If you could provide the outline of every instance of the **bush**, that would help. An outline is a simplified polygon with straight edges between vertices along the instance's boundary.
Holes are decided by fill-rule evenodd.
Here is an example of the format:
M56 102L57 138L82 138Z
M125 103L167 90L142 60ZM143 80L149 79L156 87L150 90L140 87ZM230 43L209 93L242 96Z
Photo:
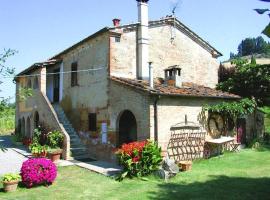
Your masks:
M58 130L54 130L54 131L48 133L47 139L48 145L52 148L62 148L62 146L64 138L63 134L59 131Z
M161 150L157 145L157 144L151 141L144 141L140 142L134 142L127 144L123 144L122 146L116 153L119 160L119 164L123 167L123 172L117 179L120 181L127 176L130 177L140 177L148 175L154 171L157 170L162 160L161 154Z
M21 177L19 174L9 173L10 174L5 174L2 179L3 182L7 182L20 181Z
M43 184L48 185L52 184L56 178L57 174L57 169L55 164L50 160L43 158L37 158L33 159L30 159L24 162L21 168L21 172L22 182L29 188L33 187L34 186Z

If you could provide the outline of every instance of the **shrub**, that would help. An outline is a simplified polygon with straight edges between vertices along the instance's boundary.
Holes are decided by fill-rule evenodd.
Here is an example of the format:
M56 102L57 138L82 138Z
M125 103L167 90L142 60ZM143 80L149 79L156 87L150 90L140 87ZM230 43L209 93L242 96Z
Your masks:
M157 170L162 160L161 154L161 150L157 145L157 144L151 141L142 141L140 142L134 142L127 144L123 144L120 149L116 152L116 154L119 160L119 164L123 167L123 172L117 179L120 181L127 176L130 177L140 177L148 175L154 171Z
M30 188L31 187L42 184L49 185L53 183L57 175L57 169L55 164L50 160L43 158L36 158L34 159L30 159L24 162L21 168L21 173L22 181L26 186Z
M54 130L54 131L48 133L48 138L47 136L48 144L51 148L61 148L63 143L64 138L63 134L59 131L58 130Z
M20 181L21 177L19 174L8 173L10 174L5 174L2 179L3 182L7 182Z

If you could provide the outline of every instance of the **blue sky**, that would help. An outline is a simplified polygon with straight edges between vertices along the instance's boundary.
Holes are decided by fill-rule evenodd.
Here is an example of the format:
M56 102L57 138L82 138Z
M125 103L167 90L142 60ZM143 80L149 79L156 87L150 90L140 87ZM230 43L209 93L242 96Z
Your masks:
M135 0L119 0L115 1L109 0L46 0L0 0L0 17L1 21L0 32L0 53L5 48L11 48L17 50L17 54L8 60L7 65L15 67L18 72L36 62L47 60L49 58L68 47L102 28L106 26L112 26L112 18L122 18L121 24L124 24L137 21L137 5ZM186 25L225 55L220 60L227 60L231 51L236 51L238 45L241 40L247 37L256 37L260 35L264 27L269 23L268 15L260 16L253 11L254 8L269 8L270 4L256 0L181 0L178 8L176 12L177 17ZM158 19L171 13L172 3L178 0L149 0L149 16L151 20ZM6 79L4 84L0 86L2 90L0 96L14 96L15 90L15 86L10 79Z

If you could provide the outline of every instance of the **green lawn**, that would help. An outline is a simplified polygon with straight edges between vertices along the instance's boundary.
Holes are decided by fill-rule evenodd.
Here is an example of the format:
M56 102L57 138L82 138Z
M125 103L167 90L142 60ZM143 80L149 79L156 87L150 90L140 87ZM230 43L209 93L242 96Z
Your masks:
M160 200L189 199L270 199L270 151L266 150L260 152L248 149L244 150L240 153L228 153L218 158L213 158L208 160L196 161L193 166L193 170L185 173L181 173L174 178L166 182L150 176L149 181L144 181L136 179L130 180L125 180L119 183L114 180L77 167L65 167L59 168L59 175L56 182L48 188L43 186L31 189L19 188L19 190L11 194L0 192L0 199L17 199L21 200L48 199L52 200L63 199L124 199L122 200L131 199L137 200L146 199Z

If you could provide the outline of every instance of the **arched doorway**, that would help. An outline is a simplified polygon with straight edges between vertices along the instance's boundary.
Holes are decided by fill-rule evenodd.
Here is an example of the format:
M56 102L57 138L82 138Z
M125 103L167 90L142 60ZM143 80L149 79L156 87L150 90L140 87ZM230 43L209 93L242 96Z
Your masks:
M38 128L39 124L39 113L36 111L34 115L34 129Z
M25 118L22 118L21 125L21 135L24 136L25 136Z
M132 142L137 140L137 124L136 119L132 112L128 110L126 110L120 114L119 123L119 133L118 146L122 145L123 143L127 143Z
M22 133L21 123L21 119L19 119L17 124L16 133L16 134L21 135Z
M31 137L31 130L30 125L31 127L30 121L30 117L27 118L26 127L26 132L25 136L27 137Z

